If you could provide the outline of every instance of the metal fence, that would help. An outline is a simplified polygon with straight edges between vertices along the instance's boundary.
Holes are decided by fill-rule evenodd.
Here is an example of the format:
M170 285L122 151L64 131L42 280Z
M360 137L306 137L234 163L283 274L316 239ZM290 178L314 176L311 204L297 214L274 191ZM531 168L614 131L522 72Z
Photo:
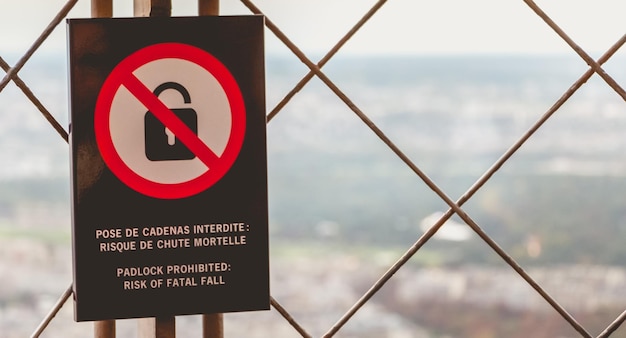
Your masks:
M587 71L582 74L525 133L510 146L491 167L480 176L468 190L455 200L444 191L414 162L368 116L366 107L361 107L355 102L324 72L323 68L342 48L388 1L378 0L320 60L313 60L288 38L288 32L283 32L270 15L266 16L266 29L275 36L309 69L308 74L301 79L270 112L267 117L268 124L314 77L318 79L332 91L413 173L448 206L448 210L443 214L433 226L414 242L388 269L331 327L327 328L324 337L333 337L372 299L439 230L445 222L455 215L462 219L484 242L494 252L531 287L582 337L595 337L554 298L517 262L496 241L490 237L472 217L462 208L526 142L593 76L599 77L626 102L626 92L612 76L603 69L603 65L621 48L626 41L625 34L599 58L595 60L582 48L547 14L533 0L522 0L545 24L546 34L557 34L588 66ZM0 55L0 65L6 73L0 84L0 92L11 82L15 83L49 123L52 128L67 142L68 133L48 110L20 77L19 72L46 40L54 29L65 19L78 0L69 0L60 10L24 55L15 64L9 65ZM271 298L271 306L293 327L294 336L311 337L306 328L290 313L290 309L281 305L277 299ZM33 333L34 338L39 336L53 319L61 307L72 295L71 285L63 291L57 302ZM596 337L610 337L626 319L626 310L620 315ZM266 14L251 0L241 0L242 4L253 14ZM103 2L92 0L92 7L95 11ZM167 5L166 1L153 1L153 6ZM268 331L267 336L273 335ZM429 5L424 3L425 9Z

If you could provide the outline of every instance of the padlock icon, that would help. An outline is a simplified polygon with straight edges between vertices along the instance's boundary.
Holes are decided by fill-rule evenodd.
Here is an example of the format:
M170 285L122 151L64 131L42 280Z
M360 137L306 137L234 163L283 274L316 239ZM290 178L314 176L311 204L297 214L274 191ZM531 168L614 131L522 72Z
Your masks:
M152 112L148 111L145 115L144 121L145 125L145 153L147 158L152 161L181 160L188 160L197 157L194 153L188 149L186 145L181 142ZM191 108L169 108L193 133L197 135L197 115L195 110ZM175 82L165 82L157 87L152 93L158 97L162 92L168 89L172 89L178 91L181 95L185 104L190 104L191 100L190 95L186 88L180 84Z

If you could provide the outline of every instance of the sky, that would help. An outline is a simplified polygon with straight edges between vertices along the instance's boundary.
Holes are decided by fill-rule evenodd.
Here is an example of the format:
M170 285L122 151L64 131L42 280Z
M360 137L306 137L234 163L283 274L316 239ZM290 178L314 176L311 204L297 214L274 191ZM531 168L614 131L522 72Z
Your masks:
M341 52L347 54L374 54L378 55L492 53L519 54L572 53L571 49L521 0L439 0L435 1L405 0L388 0L379 11L346 45ZM326 52L375 4L377 0L255 0L257 7L307 54L322 54ZM537 4L580 46L589 53L597 57L626 33L626 0L536 0ZM65 0L32 0L6 1L0 14L0 55L25 52L64 4ZM41 49L48 51L66 51L65 24L60 24ZM220 0L221 15L247 15L252 13L237 0ZM196 15L197 0L172 0L174 16ZM132 17L132 0L114 0L114 17ZM273 33L266 31L266 53L279 54L289 52L274 38ZM89 18L91 0L80 0L68 17L75 18Z

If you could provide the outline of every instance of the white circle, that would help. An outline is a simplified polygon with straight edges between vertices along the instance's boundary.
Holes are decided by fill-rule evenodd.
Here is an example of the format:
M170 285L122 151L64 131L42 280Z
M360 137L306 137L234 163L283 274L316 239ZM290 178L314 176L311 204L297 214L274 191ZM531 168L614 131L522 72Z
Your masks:
M217 79L209 71L190 61L171 58L152 61L136 69L133 73L146 87L152 91L161 84L167 82L177 82L187 89L191 99L191 103L184 103L181 93L171 89L162 92L158 97L168 108L192 108L197 114L198 137L220 158L227 145L230 135L232 123L231 111L227 95ZM137 174L146 179L163 184L173 184L186 182L198 177L210 169L196 157L189 160L176 160L152 161L147 158L145 151L145 126L144 119L149 110L133 95L124 86L120 86L113 98L110 113L110 124L111 138L116 151L124 163Z

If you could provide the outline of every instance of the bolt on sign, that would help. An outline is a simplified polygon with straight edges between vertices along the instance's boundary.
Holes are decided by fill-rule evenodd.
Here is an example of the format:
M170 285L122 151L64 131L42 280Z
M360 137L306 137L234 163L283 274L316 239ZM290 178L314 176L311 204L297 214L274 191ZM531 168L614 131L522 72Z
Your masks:
M261 310L269 309L268 215L263 33L264 17L253 16L68 19L72 219L75 319L81 321Z

